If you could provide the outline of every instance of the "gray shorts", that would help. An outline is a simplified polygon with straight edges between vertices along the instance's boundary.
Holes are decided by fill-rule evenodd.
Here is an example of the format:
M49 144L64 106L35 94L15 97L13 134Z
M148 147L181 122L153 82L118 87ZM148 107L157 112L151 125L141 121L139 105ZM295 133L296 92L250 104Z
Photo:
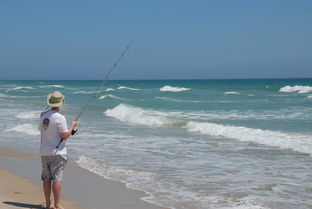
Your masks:
M61 181L63 177L64 170L66 166L67 162L67 155L52 155L50 156L41 156L42 167L42 171L41 180L44 181L53 181L53 182L57 181Z

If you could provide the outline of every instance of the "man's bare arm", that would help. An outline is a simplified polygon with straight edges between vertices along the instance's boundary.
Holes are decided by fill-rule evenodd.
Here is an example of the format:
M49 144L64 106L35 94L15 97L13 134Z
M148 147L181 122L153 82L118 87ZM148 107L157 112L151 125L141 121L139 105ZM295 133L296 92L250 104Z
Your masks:
M69 127L67 132L60 133L60 137L65 140L69 138L71 135L73 129L77 126L78 122L77 121L73 121L71 126Z

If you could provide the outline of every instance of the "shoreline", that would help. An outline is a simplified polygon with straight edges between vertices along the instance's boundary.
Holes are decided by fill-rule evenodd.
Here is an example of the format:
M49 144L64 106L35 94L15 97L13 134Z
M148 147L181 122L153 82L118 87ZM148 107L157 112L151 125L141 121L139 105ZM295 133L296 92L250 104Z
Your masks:
M154 209L165 209L165 207L158 206L144 201L141 198L149 195L141 191L133 190L128 188L122 183L112 180L108 180L80 167L74 161L69 161L64 174L63 186L61 198L62 198L61 204L67 209ZM39 206L45 203L42 187L42 184L40 179L41 169L40 155L35 154L0 146L0 171L1 177L0 184L4 186L0 190L0 208L22 208L20 207L43 208ZM51 194L51 199L54 197Z

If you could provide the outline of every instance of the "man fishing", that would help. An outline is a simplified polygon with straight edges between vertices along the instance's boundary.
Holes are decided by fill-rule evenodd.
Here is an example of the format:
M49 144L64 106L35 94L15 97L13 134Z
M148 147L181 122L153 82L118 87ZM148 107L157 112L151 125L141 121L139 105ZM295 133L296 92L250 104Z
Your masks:
M60 108L64 103L65 96L60 93L61 92L56 91L48 95L47 99L47 103L52 109L42 113L40 119L38 127L41 133L41 143L40 150L42 162L42 177L45 198L46 200L46 209L64 209L60 206L61 182L67 161L67 151L65 145L68 138L76 132L75 128L77 125L79 118L86 109L90 103L96 96L97 93L100 89L105 84L113 70L117 67L117 65L129 48L133 41L131 41L105 76L105 78L97 88L91 97L73 122L71 126L67 129L66 118L59 112ZM51 193L51 188L54 196L54 207L50 207L51 205L50 197Z
M51 109L42 113L40 119L38 127L41 133L41 141L40 150L42 165L42 173L41 178L43 182L43 186L44 194L46 201L46 209L64 209L60 206L61 186L62 188L61 180L62 182L63 173L67 163L67 157L66 140L71 136L72 132L77 125L78 121L73 121L69 129L67 126L66 119L60 112L61 107L64 103L65 96L58 91L48 94L47 100L47 104L51 107ZM52 190L54 197L54 207L51 207L51 202L50 198L51 192ZM62 140L62 143L59 142Z

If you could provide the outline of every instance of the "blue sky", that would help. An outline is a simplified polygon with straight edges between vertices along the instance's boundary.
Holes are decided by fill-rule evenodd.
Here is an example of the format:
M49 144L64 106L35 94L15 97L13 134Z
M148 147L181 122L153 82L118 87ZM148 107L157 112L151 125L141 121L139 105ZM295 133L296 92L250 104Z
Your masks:
M0 61L1 79L101 79L111 67L126 45L132 40L133 44L112 75L111 79L206 79L251 78L273 78L312 77L312 0L217 0L194 1L175 0L139 1L135 0L123 1L117 0L111 1L89 0L91 1L67 0L40 1L36 0L0 0Z

